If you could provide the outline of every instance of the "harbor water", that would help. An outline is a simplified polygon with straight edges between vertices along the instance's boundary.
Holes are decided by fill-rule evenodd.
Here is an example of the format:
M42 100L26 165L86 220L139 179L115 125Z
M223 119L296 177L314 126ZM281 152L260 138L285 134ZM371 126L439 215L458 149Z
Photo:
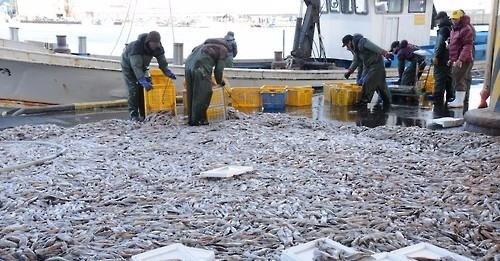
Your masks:
M175 27L152 25L124 25L63 24L9 23L11 24L0 24L0 38L10 39L9 27L19 27L19 40L24 41L28 40L52 43L56 43L56 35L66 35L68 46L74 54L78 51L79 36L85 36L87 43L87 52L91 54L116 56L121 54L125 44L136 39L139 34L155 30L160 32L167 57L173 57L173 49L174 43L183 43L185 59L193 48L202 43L208 38L220 38L225 36L228 31L233 31L238 45L238 52L237 59L274 59L274 51L281 51L285 54L289 54L292 47L295 27L276 27L272 28L258 27L252 27L248 24L234 23L218 23L205 27Z

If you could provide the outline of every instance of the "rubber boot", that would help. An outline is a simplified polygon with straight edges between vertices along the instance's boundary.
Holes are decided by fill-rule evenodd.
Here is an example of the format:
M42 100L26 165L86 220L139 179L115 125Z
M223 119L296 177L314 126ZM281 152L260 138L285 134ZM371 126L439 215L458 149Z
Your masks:
M460 108L464 107L464 101L466 93L465 91L457 91L455 95L455 99L451 102L448 103L448 107L451 108Z
M484 90L481 90L480 94L481 100L479 105L478 108L484 108L488 107L487 101L485 101L489 98L490 94L489 90L488 90L482 89Z

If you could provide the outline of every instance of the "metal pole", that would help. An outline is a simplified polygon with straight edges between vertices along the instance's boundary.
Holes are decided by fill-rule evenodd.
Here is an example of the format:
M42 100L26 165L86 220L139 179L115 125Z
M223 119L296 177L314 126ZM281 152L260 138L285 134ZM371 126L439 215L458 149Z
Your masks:
M87 47L86 36L80 36L78 37L79 43L79 55L84 56L88 55L87 54Z
M283 40L282 55L283 60L285 58L284 54L285 56L285 39L286 41L285 37L286 39L285 34L285 30L283 30Z
M173 61L173 64L176 65L182 65L183 63L183 43L174 43Z
M17 41L19 41L18 34L19 28L15 27L9 27L10 33L10 40Z

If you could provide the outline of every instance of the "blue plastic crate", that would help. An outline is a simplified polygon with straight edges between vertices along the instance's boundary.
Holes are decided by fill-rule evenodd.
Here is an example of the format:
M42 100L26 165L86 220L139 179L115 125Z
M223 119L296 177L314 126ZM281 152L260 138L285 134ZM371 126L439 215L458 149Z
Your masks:
M263 109L266 110L272 110L281 109L285 108L286 100L286 91L281 92L265 91L266 92L261 92L262 104Z

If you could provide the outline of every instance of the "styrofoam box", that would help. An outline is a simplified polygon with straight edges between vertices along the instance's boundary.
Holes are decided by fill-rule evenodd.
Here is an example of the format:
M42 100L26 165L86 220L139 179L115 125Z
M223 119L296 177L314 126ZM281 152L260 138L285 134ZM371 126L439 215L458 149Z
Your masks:
M420 243L414 245L403 248L397 250L391 251L391 253L412 258L420 257L432 259L438 259L444 257L450 257L458 261L472 261L472 259L467 258L439 247L426 243Z
M385 252L382 253L378 253L371 256L374 258L378 261L410 261L412 260L403 256L391 253Z
M440 125L445 128L451 127L455 127L460 126L464 124L464 120L465 119L461 118L443 117L441 118L434 119L429 123L434 123Z
M131 259L133 261L158 261L176 259L180 259L184 261L211 261L215 260L215 256L214 251L207 250L195 248L185 246L179 243L177 243L168 246L148 251L147 252L132 256Z
M232 165L218 168L208 171L201 172L200 175L203 177L231 177L233 176L242 174L246 172L250 172L253 171L253 167L245 166L230 166Z
M317 241L321 241L322 240L326 242L324 243L338 250L342 250L349 254L354 254L359 252L351 248L345 246L339 243L327 238L321 238L316 240L303 244L293 247L287 249L283 251L282 250L281 261L312 261L314 254L314 250L317 249L316 245Z

